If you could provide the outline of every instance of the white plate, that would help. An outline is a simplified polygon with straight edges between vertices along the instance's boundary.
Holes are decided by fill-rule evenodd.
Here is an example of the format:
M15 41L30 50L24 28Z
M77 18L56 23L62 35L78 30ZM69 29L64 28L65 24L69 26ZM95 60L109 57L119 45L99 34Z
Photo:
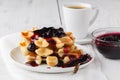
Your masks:
M69 72L74 70L74 67L69 67L65 68L59 67L51 67L47 65L42 65L35 67L30 66L26 65L25 64L25 56L22 55L19 47L17 47L13 49L12 50L10 54L10 59L13 63L22 68L28 70L37 72L50 73L56 73ZM90 51L85 47L78 45L76 46L80 49L83 49L85 53L88 53L92 58L90 61L82 65L80 65L80 68L82 68L90 64L94 59L94 55L91 55L94 53L90 54L89 53Z

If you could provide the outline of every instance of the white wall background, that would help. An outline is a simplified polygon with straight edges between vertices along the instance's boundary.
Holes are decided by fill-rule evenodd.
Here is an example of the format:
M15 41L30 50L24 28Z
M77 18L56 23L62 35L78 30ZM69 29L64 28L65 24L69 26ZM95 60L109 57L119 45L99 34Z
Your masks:
M47 26L56 25L60 25L60 22L58 12L56 1L57 0L0 0L0 37L11 33L18 32L19 30L19 32L25 29L31 28L31 27L35 26L39 27L40 26ZM120 26L120 15L119 17L120 11L120 0L60 0L58 1L63 3L68 1L72 1L85 2L90 3L95 6L96 6L100 9L100 13L96 21L93 25L89 30L90 31L91 31L96 28L103 27L116 26Z
M25 29L29 29L30 27L37 26L37 27L40 26L50 26L54 24L55 25L60 25L59 22L60 24L59 20L57 7L56 0L0 0L0 36L7 35L5 34L16 32L21 31Z

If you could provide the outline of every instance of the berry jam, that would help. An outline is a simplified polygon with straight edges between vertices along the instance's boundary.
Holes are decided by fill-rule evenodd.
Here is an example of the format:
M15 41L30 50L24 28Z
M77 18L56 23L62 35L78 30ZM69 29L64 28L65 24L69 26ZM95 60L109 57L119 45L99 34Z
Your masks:
M83 54L85 55L81 55L77 60L74 56L68 56L70 57L70 61L68 63L64 64L63 61L59 60L58 59L58 64L55 66L64 68L68 67L72 67L78 64L79 62L81 66L83 64L84 64L90 61L92 58L90 55L86 54ZM25 63L26 65L34 67L40 66L34 61L29 61ZM61 57L57 56L59 55L55 53L49 56L55 56L59 58ZM46 62L44 61L42 61L42 64L46 64Z
M48 42L50 47L55 48L56 48L56 41L54 39L50 38L46 38L47 42Z
M26 66L27 65L34 67L38 66L38 63L37 65L35 61L28 61L30 62L26 62Z
M44 27L40 29L34 31L34 35L35 34L43 38L47 38L58 37L62 37L66 36L65 32L64 31L62 27L61 29L61 27L57 29L53 27L50 27L46 28L48 27Z
M97 46L98 51L106 57L112 59L120 59L120 33L109 33L101 35L97 37L96 37L95 42L96 48Z
M86 54L83 55L82 55L77 59L73 56L68 56L70 57L70 61L69 62L65 64L61 61L60 60L57 66L57 67L61 67L65 68L68 67L72 67L78 64L79 62L81 66L83 64L84 64L90 61L92 58L90 55Z

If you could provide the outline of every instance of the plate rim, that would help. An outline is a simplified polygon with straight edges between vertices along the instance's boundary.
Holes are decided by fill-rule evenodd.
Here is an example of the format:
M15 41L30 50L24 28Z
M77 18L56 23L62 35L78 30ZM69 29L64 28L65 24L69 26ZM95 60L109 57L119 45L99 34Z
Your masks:
M74 67L69 67L65 68L59 67L54 67L48 66L47 65L46 63L46 68L45 69L49 70L51 71L43 71L37 70L42 67L44 66L40 66L34 67L23 64L19 62L14 59L13 60L12 53L16 48L21 48L18 46L14 48L10 51L10 56L9 57L11 62L17 66L22 68L26 70L37 72L44 73L61 73L70 72L74 70ZM90 54L88 53L92 58L90 61L80 66L83 66L78 68L80 69L83 68L90 64L94 61L95 57L95 55L94 54ZM61 71L52 71L50 69L51 69L56 69L54 70L58 69L56 70L61 69L63 70ZM75 45L77 46L82 47L82 45L76 44ZM68 71L63 71L66 69ZM49 69L47 69L48 67L51 68ZM83 49L83 51L84 51L84 50ZM22 54L21 53L21 55L22 55ZM44 68L43 68L43 69L44 69Z

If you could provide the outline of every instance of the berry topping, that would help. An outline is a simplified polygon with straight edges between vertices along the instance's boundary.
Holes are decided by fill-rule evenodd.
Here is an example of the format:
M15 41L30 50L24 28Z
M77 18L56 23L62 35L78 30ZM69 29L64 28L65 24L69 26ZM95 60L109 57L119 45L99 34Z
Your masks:
M41 29L39 29L34 31L34 33L40 36L41 37L45 38L58 37L62 37L66 36L65 32L64 32L63 28L60 28L56 29L53 27L47 27L49 28L45 27Z
M29 51L34 52L36 49L36 47L34 43L30 43L27 48Z
M37 65L35 61L29 61L25 63L27 64L25 65L28 65L34 67L38 66L38 63Z
M55 47L56 45L55 39L54 41L52 38L48 38L46 39L50 46Z
M70 48L68 47L64 47L64 53L68 53L70 50Z
M92 58L90 55L86 54L82 55L77 59L76 60L75 56L71 56L73 55L69 56L70 60L68 63L64 64L61 62L56 66L61 67L70 67L74 66L79 63L81 64L81 65L86 63L90 61Z
M21 52L26 56L27 60L26 65L28 65L34 67L44 64L47 64L49 66L61 67L65 68L66 67L70 67L75 66L79 64L84 64L90 61L92 57L86 54L83 54L83 53L82 49L78 49L76 45L74 44L75 40L76 39L72 36L72 32L64 32L63 28L46 27L44 27L40 29L36 29L28 30L25 32L21 32L22 37L24 38L20 43ZM27 37L26 35L29 33L29 34Z

